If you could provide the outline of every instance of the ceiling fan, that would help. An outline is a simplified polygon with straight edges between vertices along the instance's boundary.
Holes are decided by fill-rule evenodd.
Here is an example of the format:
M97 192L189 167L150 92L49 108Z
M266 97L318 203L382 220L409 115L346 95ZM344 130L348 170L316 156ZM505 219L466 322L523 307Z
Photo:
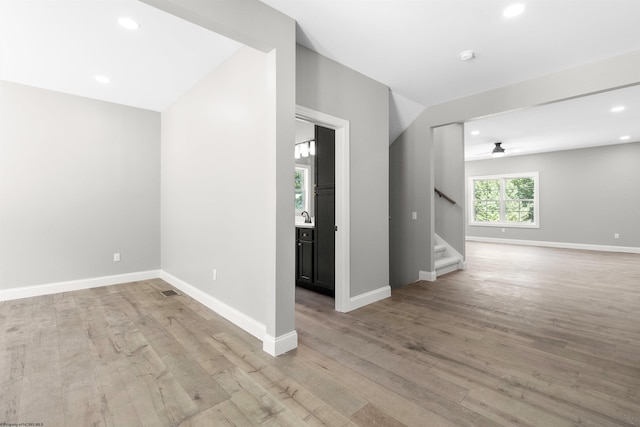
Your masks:
M502 142L494 142L495 146L492 151L491 153L492 157L498 158L499 157L504 157L505 155L505 149L501 146Z
M488 155L490 155L495 158L504 157L505 155L505 148L501 146L502 142L494 142L494 147L492 151L488 152L481 153L476 155L475 157L484 157Z

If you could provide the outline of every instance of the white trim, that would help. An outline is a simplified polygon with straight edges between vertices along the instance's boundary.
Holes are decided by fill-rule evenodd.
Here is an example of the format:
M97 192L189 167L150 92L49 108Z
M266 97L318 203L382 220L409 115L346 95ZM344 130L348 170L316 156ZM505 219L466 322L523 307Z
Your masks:
M0 290L0 301L4 301L88 289L93 288L154 279L159 278L165 281L208 308L231 322L238 327L244 330L263 342L263 350L273 356L277 356L297 347L297 332L293 331L278 337L267 335L265 325L261 323L193 286L162 270L152 270L147 271L69 281Z
M351 298L350 297L346 312L354 310L389 297L391 296L391 287L388 285Z
M93 288L118 284L132 282L154 279L159 277L159 270L146 271L107 276L69 281L29 286L0 290L0 301L4 301L53 294Z
M576 243L540 241L528 240L522 240L499 238L482 237L470 236L466 236L467 241L520 245L557 248L585 250L609 252L616 252L625 253L640 254L640 247L609 246L609 245L584 244Z
M298 342L297 333L295 330L277 337L267 334L267 329L265 325L221 301L197 288L170 274L164 271L160 271L160 278L170 284L216 313L263 342L263 350L272 356L278 356L296 348Z
M421 281L428 281L432 282L436 280L436 272L434 271L424 271L420 270L418 280Z
M453 272L459 270L459 267L460 261L455 261L451 264L445 265L440 267L436 267L436 276L439 277L451 272Z
M480 227L488 227L511 228L519 228L538 229L541 227L537 224L527 224L523 223L503 222L471 222L467 225L475 227L477 226Z
M263 340L263 351L264 351L272 356L278 356L296 348L297 348L298 340L297 332L295 330L286 334L285 334L278 337L274 337L268 334L265 334Z
M335 208L336 225L338 229L335 242L335 310L341 312L349 312L350 303L350 167L349 147L350 143L350 122L330 115L296 105L296 117L303 120L335 130L336 183Z
M160 271L160 278L183 292L200 303L260 340L263 341L266 335L266 326L254 319L199 289L164 271Z

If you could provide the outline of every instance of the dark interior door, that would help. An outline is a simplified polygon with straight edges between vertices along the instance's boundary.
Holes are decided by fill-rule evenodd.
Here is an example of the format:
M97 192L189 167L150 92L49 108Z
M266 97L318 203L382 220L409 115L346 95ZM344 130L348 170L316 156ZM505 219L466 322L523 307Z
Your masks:
M315 162L315 252L315 271L314 284L335 296L335 131L321 126L315 126L316 151Z

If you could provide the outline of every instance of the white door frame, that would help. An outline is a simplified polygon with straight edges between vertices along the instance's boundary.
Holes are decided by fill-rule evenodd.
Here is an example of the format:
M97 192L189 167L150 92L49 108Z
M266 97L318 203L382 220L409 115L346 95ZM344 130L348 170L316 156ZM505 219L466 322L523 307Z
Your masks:
M335 220L337 228L335 236L335 310L339 312L348 312L350 298L350 200L349 189L350 171L349 148L350 139L349 121L300 106L296 105L296 118L318 125L335 130Z

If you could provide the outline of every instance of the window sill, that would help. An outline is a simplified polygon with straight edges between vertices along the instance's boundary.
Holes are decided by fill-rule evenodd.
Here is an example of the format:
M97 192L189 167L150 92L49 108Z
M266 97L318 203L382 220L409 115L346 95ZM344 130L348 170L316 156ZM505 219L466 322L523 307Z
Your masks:
M540 228L539 224L535 223L536 224L525 224L503 223L496 222L490 223L484 223L472 222L468 224L469 226L488 227L512 228L532 228L536 229Z

